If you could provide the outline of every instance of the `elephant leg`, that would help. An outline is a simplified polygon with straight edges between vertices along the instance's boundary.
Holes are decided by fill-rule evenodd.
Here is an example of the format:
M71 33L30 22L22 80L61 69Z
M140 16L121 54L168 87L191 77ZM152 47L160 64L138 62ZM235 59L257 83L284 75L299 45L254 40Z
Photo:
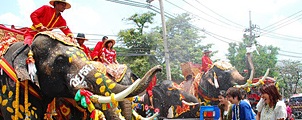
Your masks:
M126 100L119 102L119 104L121 108L122 112L121 112L123 116L124 116L126 120L131 120L132 114L132 106L130 101L126 99Z

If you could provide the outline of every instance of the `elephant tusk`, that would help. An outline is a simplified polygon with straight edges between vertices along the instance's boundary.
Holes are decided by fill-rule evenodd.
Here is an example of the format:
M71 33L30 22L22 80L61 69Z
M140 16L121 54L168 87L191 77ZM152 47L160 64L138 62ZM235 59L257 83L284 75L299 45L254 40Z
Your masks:
M259 86L262 82L263 84L263 82L267 77L269 73L269 70L271 69L268 68L265 74L261 80L259 80L256 84L255 82L255 86Z
M146 118L145 118L140 115L134 110L132 111L134 112L132 112L135 118L137 118L137 120L152 120L159 114L157 113L156 113L150 117Z
M253 77L253 73L254 75L253 71L251 71L250 76L247 82L243 85L236 85L235 88L247 88L249 85L249 81L252 81Z
M139 85L142 80L143 79L137 79L135 82L126 89L119 93L114 96L114 100L111 99L111 96L107 96L93 95L91 101L95 103L109 103L113 101L121 101L132 92L133 92L135 88Z
M187 102L184 100L182 100L182 104L183 103L190 106L197 105L201 103L197 103Z

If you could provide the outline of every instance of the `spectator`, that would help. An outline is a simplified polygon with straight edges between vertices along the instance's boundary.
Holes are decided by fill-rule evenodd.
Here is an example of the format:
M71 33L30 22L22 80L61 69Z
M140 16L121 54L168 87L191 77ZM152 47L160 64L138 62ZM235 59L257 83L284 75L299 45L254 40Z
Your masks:
M290 106L289 105L288 101L285 102L287 109L287 116L286 120L292 120L293 119L292 116L292 110Z
M67 36L71 38L74 43L76 43L76 42L70 29L67 26L65 19L61 16L61 13L66 9L72 8L71 7L71 5L65 0L52 0L49 2L53 7L46 5L43 6L39 8L32 13L31 13L30 17L33 23L33 25L29 28L27 30L24 35L24 44L26 44L31 45L32 43L33 37L39 32L46 31L50 31L53 29L51 28L60 27L67 27L67 28L60 28L63 33Z
M92 60L97 61L101 61L102 63L101 59L102 61L101 56L102 58L101 51L102 50L104 41L108 39L107 35L106 37L105 35L102 39L102 41L99 41L96 45L93 51L92 50L92 55L91 53Z
M251 106L246 102L240 99L242 98L241 93L239 89L231 87L231 88L228 89L226 93L228 100L233 104L234 104L232 108L233 116L233 120L255 120L255 115L252 110Z
M218 96L220 103L219 102L218 106L220 110L220 119L218 120L232 120L232 106L233 106L227 98L226 95L225 91L220 91L220 94Z
M261 119L259 120L285 120L287 116L286 106L284 102L282 101L281 100L281 96L278 91L275 85L273 84L266 84L260 88L261 98L257 105L257 111L258 109L257 117Z
M209 54L213 51L209 51L208 49L204 50L203 54L205 55L201 58L202 64L202 69L200 69L204 72L207 72L211 67L212 66L212 62L210 58L209 59Z

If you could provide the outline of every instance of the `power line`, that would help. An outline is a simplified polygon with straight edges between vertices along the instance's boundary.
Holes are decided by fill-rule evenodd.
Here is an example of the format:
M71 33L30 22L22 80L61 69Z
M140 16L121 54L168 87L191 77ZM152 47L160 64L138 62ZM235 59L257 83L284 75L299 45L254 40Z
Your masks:
M220 25L209 20L207 20L207 19L203 18L198 15L195 14L187 10L186 10L181 7L180 7L171 2L170 1L166 0L166 2L167 2L171 4L174 6L184 11L185 11L203 20L207 21L208 22L221 27L228 28L228 29L232 29L232 28L228 28L229 27L223 26L223 25ZM234 29L233 30L234 30Z
M286 22L288 22L288 23L286 23L285 22L280 25L276 27L274 29L272 28L271 29L268 29L268 30L266 29L266 31L271 32L281 28L288 25L296 21L302 19L302 17L300 17L300 16L302 16L302 14L299 15L299 16L297 16L295 18L297 18L297 19L291 19L287 21ZM300 17L300 18L297 18L297 17ZM293 20L292 22L291 20ZM290 22L289 22L290 21ZM283 25L282 25L283 24Z
M263 28L264 29L266 29L273 26L274 25L279 23L297 14L301 12L302 12L302 10L299 11L283 19L272 24L268 26Z
M204 12L191 4L184 0L183 1L197 10L205 14L206 15L207 15L212 18L218 21L233 27L238 28L241 30L244 29L244 28L236 26L234 26L230 24L220 20Z

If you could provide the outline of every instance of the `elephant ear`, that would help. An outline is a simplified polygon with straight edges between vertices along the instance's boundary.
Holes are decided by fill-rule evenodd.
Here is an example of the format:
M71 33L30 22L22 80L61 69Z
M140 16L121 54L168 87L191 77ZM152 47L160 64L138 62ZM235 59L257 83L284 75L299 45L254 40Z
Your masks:
M16 73L17 77L19 81L30 80L30 77L28 72L26 60L28 57L28 53L30 49L31 48L27 45L25 45L23 46L17 50L14 54L15 54L13 61L13 67Z

